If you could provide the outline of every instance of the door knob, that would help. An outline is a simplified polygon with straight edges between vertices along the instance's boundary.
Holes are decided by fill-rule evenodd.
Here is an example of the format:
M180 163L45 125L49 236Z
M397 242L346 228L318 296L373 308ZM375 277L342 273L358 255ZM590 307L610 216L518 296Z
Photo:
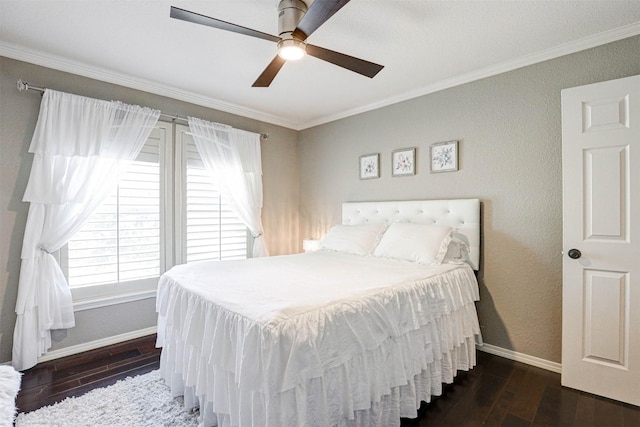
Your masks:
M581 256L581 251L577 249L570 249L568 252L568 256L573 259L579 259Z

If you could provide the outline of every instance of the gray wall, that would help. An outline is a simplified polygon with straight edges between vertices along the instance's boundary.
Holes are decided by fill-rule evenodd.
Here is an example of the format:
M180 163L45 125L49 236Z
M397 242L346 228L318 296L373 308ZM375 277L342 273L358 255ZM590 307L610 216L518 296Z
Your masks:
M560 91L564 88L640 74L640 36L513 71L302 131L299 138L300 174L300 216L302 236L321 237L331 224L340 223L340 203L350 201L456 198L480 198L482 202L482 257L480 270L481 298L478 308L485 343L555 362L561 361L561 299L562 235L561 124ZM430 144L450 140L460 140L460 170L456 172L430 174L428 157ZM410 177L390 177L391 150L417 146L417 175ZM360 155L381 152L381 178L361 181L358 177L358 159Z
M263 221L267 243L272 254L284 254L299 251L298 197L297 132L292 130L191 104L22 62L0 57L0 326L0 363L11 360L11 354L21 250L28 204L21 202L30 171L33 156L27 152L36 122L40 104L40 95L35 92L17 92L16 81L22 79L35 85L100 99L115 100L152 107L174 115L185 116L190 115L254 132L268 132L270 136L262 145L264 197ZM156 325L154 298L140 301L76 313L76 327L68 331L68 335L53 345L54 350L149 327Z

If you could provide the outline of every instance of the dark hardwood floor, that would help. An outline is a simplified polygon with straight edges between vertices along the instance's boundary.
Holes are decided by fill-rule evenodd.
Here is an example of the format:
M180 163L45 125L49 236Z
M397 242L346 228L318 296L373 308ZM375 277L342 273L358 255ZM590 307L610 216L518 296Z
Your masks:
M105 387L127 377L143 374L159 368L160 349L155 348L155 335L137 339L63 358L41 363L30 369L23 372L21 389L18 394L16 404L19 412L29 412L65 399L72 396L79 396L95 388Z
M472 371L459 373L455 383L446 386L443 395L422 406L418 419L402 419L402 427L465 426L489 426L518 427L523 426L640 427L640 408L574 390L561 387L559 374L540 369L482 352L478 352L478 364ZM24 373L22 380L22 389L18 395L17 405L20 412L29 412L72 396L79 396L95 388L106 386L126 377L142 374L158 368L160 350L155 348L155 336L150 336L77 355L42 363Z

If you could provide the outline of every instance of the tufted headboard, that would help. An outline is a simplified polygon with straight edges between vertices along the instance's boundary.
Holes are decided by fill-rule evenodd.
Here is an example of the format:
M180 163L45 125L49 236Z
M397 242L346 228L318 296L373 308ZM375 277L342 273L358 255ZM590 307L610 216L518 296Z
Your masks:
M347 224L406 222L425 224L438 224L450 226L456 228L461 239L465 240L469 247L469 260L473 270L478 270L480 254L480 199L454 199L452 200L385 201L381 202L348 202L342 204L342 223Z

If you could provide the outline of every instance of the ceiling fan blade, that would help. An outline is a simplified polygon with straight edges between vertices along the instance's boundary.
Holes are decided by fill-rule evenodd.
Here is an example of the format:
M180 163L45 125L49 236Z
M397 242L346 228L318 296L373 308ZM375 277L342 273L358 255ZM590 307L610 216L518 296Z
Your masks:
M255 82L253 83L252 87L268 87L271 83L286 61L279 56L277 54L275 57L265 69Z
M304 41L308 37L346 4L351 0L314 0L308 10L299 23L292 35Z
M381 70L385 67L384 66L367 61L351 56L313 45L307 43L306 48L306 53L319 59L326 61L362 75L372 78Z
M170 14L171 18L179 19L185 21L241 34L267 40L275 42L279 42L281 38L269 34L213 18L193 12L172 6L171 5Z

